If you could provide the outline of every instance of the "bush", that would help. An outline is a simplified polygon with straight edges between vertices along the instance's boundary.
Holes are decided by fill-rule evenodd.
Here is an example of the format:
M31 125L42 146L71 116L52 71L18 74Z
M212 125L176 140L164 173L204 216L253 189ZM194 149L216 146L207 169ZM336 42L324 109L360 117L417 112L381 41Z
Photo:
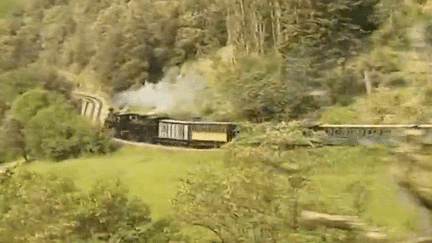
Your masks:
M100 181L93 187L85 201L84 205L76 215L76 222L72 233L79 238L89 238L93 235L98 235L99 238L107 240L111 237L110 236L121 230L135 230L139 225L151 223L150 211L149 207L138 199L127 199L127 193L128 191L118 179L113 181Z
M325 82L330 91L330 95L331 103L334 104L338 103L343 106L346 106L354 102L354 97L360 94L362 90L362 86L358 80L358 78L351 69L341 74L334 72L329 75L325 78Z
M7 174L2 174L0 188L0 242L20 243L25 242L87 242L156 242L152 239L161 239L158 242L168 242L170 236L164 232L172 225L170 220L157 221L152 225L149 207L139 199L130 199L126 196L128 191L120 181L116 180L99 182L93 186L89 193L80 192L70 179L44 175L26 171L20 171L16 173L12 172ZM127 235L146 235L146 239L129 237Z
M429 22L425 27L425 37L426 41L430 46L432 43L432 22Z
M16 159L19 155L23 157L27 162L29 160L27 155L28 151L26 144L25 137L23 131L23 126L21 122L17 120L13 119L9 119L4 122L0 130L0 149L4 151L5 154L5 158L10 159Z
M76 113L75 109L70 105L61 97L47 91L37 89L28 92L19 97L14 103L12 109L12 115L24 125L24 132L26 144L30 154L36 158L49 158L55 161L59 161L71 158L75 158L85 153L105 154L113 150L108 136L92 130L87 121Z
M15 99L12 105L12 113L15 118L24 124L26 124L33 117L42 109L47 107L51 104L59 102L59 97L52 95L47 91L38 88L30 91L26 92Z
M432 92L428 89L421 88L405 88L398 90L381 90L368 96L367 99L359 99L354 103L347 107L330 107L322 113L321 120L323 122L333 124L345 124L349 123L362 124L402 124L425 123L430 123L431 112L428 105L431 101L429 94Z
M424 92L424 96L425 100L424 99L424 104L428 106L432 105L432 87L429 86L425 88Z
M403 87L407 86L407 82L405 78L400 74L394 73L396 74L391 74L387 76L387 81L386 79L384 85L387 87Z
M358 108L353 105L354 107L349 106L345 107L339 107L337 106L329 107L321 113L321 117L320 121L324 123L331 124L356 124L359 116L360 116L360 112L359 112Z
M35 88L38 84L38 79L35 74L30 69L20 68L0 75L0 97L6 102L11 102L18 96L30 90Z
M76 114L74 108L66 104L55 104L39 111L28 123L26 127L26 136L30 148L34 155L38 157L44 157L59 161L67 159L71 157L77 157L87 152L101 154L110 152L109 137L95 133L91 129L84 119Z
M410 48L410 43L408 35L406 30L409 25L412 18L407 16L408 12L411 7L407 2L403 1L383 1L381 7L380 5L381 18L384 22L382 24L381 28L375 31L372 36L375 43L379 46L389 46L396 49L401 50L406 50Z
M306 113L312 109L316 109L318 105L311 97L305 98L305 91L300 82L286 78L289 76L284 69L284 60L279 55L269 55L264 57L255 55L249 55L238 58L237 63L234 68L226 67L219 74L217 88L220 95L218 98L223 100L223 104L229 103L234 108L234 112L251 121L260 122L275 119L283 120L284 119L295 118Z

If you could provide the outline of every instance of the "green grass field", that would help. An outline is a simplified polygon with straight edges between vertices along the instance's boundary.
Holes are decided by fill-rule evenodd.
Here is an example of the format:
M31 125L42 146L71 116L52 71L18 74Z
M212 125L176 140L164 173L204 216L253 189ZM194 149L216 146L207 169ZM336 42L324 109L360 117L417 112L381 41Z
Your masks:
M124 147L110 155L88 158L70 160L59 163L47 162L36 162L25 165L21 168L42 172L53 173L57 175L71 177L79 187L87 191L97 180L111 178L120 178L128 187L132 196L137 196L150 205L153 217L158 218L170 215L172 211L170 200L176 193L179 178L186 176L188 171L204 165L215 164L221 168L224 155L223 150L171 150L166 148L144 147ZM365 210L361 215L362 219L372 225L386 227L391 236L397 238L403 238L408 232L416 230L416 223L417 219L416 210L400 203L397 199L397 186L391 183L388 177L388 164L380 159L387 152L381 148L374 149L359 146L355 147L327 147L314 151L325 161L316 165L310 178L315 187L312 192L307 190L302 190L301 202L322 202L312 207L318 211L321 205L324 212L339 214L357 214L353 205L355 194L346 190L349 184L359 181L368 188L368 198L365 204Z
M10 11L18 8L23 5L24 0L0 0L0 18L2 18L8 14L9 12Z
M390 162L383 160L387 153L387 149L383 147L377 147L373 148L369 147L355 146L357 147L328 147L319 152L326 161L332 161L326 165L319 166L311 177L311 181L315 187L314 189L315 193L311 193L307 191L303 191L303 201L319 201L323 202L322 207L327 213L359 215L355 203L356 198L362 198L359 202L363 201L362 206L364 211L359 214L361 219L371 225L379 227L386 227L389 235L394 239L404 239L410 232L419 230L418 210L409 204L405 204L401 198L397 185L392 180L389 171ZM349 186L355 182L359 185L363 185L365 190L357 190L358 195L355 190L349 190Z
M77 186L87 191L97 180L109 178L120 178L128 187L130 191L130 195L139 197L151 207L153 217L158 218L170 215L171 211L170 199L174 196L177 190L177 182L179 178L186 176L188 171L194 169L198 166L206 164L222 164L223 154L221 151L176 151L163 148L129 147L124 147L114 154L98 157L69 160L60 163L46 162L36 162L23 166L24 169L33 170L39 172L46 172L73 178Z

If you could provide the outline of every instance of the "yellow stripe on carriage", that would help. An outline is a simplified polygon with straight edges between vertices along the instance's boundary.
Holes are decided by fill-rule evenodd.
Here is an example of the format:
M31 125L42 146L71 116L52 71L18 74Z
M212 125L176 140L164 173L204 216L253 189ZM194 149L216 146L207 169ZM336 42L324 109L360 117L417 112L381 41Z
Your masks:
M192 140L207 141L214 141L227 142L227 133L213 132L202 132L192 131L191 138Z

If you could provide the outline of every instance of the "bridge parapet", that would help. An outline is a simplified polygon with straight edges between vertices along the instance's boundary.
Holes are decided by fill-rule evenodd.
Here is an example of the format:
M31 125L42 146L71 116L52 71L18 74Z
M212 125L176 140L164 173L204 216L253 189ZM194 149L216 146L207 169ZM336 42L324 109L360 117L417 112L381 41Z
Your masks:
M104 102L102 98L93 95L89 95L84 93L78 92L74 92L73 95L76 99L80 101L80 106L81 106L79 110L81 116L82 115L88 117L90 120L94 125L99 126L103 124L105 118L104 114L108 112L103 110L108 108L104 107Z

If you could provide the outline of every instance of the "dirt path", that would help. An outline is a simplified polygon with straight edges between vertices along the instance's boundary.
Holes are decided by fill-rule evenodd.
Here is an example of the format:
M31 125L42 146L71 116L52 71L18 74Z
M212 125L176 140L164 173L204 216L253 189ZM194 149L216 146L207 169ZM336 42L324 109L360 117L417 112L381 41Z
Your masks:
M398 170L395 165L391 165L389 169L389 177L392 183L394 183L398 186L397 197L398 202L403 205L417 210L419 216L418 223L420 227L420 232L416 233L416 237L432 237L432 212L422 205L418 198L413 195L409 190L398 185L398 181L400 181L401 174Z
M19 164L23 163L23 161L13 161L15 162L11 162L5 163L0 165L0 173L1 173L5 172L8 167L14 167Z

